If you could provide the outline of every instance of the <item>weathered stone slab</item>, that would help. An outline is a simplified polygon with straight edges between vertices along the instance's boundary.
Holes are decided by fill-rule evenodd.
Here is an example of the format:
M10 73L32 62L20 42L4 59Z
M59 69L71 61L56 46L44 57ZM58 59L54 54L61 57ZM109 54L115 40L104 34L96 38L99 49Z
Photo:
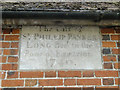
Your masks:
M20 69L29 70L33 69L45 70L66 70L70 69L74 70L81 69L102 69L101 58L101 44L100 46L101 40L101 36L98 27L92 27L88 26L84 27L76 26L23 26L21 34L21 38L20 63Z

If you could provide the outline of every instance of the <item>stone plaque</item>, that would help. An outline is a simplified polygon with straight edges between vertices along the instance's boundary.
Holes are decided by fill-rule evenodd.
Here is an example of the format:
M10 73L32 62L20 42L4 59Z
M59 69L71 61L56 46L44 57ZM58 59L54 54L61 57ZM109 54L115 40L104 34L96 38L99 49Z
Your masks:
M43 70L66 70L89 69L102 69L101 54L101 36L99 31L99 27L94 27L88 26L84 27L76 26L24 26L22 29L21 35L21 39L20 48L21 48L20 53L20 69L29 70L38 70L36 69Z

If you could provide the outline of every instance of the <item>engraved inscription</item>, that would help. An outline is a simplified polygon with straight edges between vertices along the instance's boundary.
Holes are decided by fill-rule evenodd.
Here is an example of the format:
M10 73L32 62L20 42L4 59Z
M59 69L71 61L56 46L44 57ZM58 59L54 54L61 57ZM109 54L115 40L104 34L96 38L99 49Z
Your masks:
M52 69L66 69L100 69L102 68L101 61L101 53L100 46L101 38L98 27L93 27L69 26L25 26L22 28L21 41L20 62L20 69L41 69L45 70Z

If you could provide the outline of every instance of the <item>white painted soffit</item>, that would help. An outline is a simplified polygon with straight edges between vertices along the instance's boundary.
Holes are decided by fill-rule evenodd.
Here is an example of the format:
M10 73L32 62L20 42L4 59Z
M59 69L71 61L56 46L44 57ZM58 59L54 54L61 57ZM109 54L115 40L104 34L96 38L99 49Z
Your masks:
M0 0L0 2L120 2L120 0Z

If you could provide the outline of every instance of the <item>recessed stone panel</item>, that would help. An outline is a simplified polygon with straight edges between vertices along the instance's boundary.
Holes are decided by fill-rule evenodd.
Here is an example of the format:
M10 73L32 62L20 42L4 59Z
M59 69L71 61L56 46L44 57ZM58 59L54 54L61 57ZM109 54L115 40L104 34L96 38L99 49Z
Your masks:
M101 40L101 36L99 31L99 27L92 27L88 26L84 27L78 26L23 26L21 34L20 51L20 65L19 69L26 70L69 70L88 69L102 69L101 58L101 44L100 46Z

